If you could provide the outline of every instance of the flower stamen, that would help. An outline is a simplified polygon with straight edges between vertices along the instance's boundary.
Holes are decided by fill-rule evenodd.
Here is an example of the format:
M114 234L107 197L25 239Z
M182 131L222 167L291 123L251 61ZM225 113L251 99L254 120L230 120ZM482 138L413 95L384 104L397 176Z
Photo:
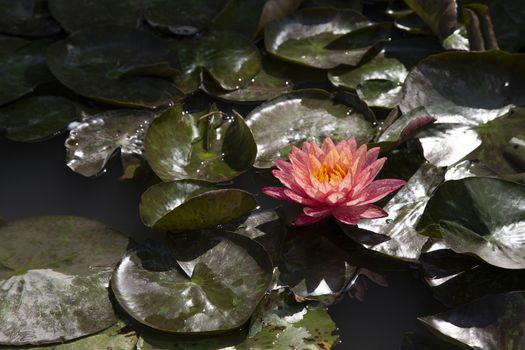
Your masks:
M349 171L344 169L337 162L333 167L328 166L326 162L323 162L320 167L313 172L314 177L320 182L328 182L334 184L341 182L345 178Z

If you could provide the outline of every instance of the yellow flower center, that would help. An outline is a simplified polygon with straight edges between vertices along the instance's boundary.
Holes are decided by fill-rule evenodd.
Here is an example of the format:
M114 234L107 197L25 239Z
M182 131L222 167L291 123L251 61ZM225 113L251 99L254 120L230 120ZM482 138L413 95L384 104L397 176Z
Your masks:
M332 184L338 183L344 179L348 172L348 171L344 170L340 165L336 163L335 166L330 167L324 162L318 169L313 172L314 177L321 182L329 182Z

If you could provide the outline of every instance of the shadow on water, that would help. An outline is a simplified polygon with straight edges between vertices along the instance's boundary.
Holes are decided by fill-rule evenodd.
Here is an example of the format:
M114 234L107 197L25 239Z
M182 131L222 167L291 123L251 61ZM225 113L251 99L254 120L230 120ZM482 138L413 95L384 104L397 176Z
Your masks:
M145 227L141 222L138 211L141 193L149 186L143 181L119 181L122 170L120 163L116 158L111 160L105 173L94 179L85 178L71 171L65 164L65 153L63 145L66 136L61 136L46 142L35 144L16 143L0 138L0 158L2 162L2 170L0 174L0 217L5 220L10 220L39 215L76 215L99 220L139 241L160 235ZM384 276L390 287L382 287L370 282L363 301L346 297L341 303L331 307L329 311L338 326L342 341L335 349L342 350L382 350L399 349L402 336L406 331L422 334L430 333L417 321L416 317L435 313L443 310L442 306L432 298L430 291L418 277L417 272L408 268L386 272ZM277 185L269 171L255 171L237 178L233 184L238 187L256 192L261 184L270 185ZM271 198L258 194L257 199L262 208L271 208L283 204ZM289 217L295 214L298 208L290 205L285 208Z

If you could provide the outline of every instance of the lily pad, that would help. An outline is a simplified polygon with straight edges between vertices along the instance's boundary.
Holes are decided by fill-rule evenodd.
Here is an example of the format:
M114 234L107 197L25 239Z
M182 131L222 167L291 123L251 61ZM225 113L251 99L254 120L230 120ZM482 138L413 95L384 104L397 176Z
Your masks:
M256 207L254 196L247 192L235 189L218 189L209 183L185 180L155 184L142 194L140 206L140 214L144 224L155 229L176 231L212 228L220 224L224 224L245 214Z
M174 43L174 48L178 55L182 69L180 75L177 75L175 80L177 84L184 92L189 93L198 88L205 72L222 88L228 90L235 90L250 83L251 79L255 77L261 68L260 55L255 45L248 39L240 34L228 32L218 32L214 31L201 36L197 36L188 40Z
M426 325L447 337L475 349L510 349L515 350L522 349L525 345L524 335L525 325L525 292L513 292L511 293L490 295L476 300L458 308L432 316L423 317L419 319Z
M248 38L252 38L255 34L258 28L259 20L268 0L228 0L228 2L214 20L211 26L214 30L226 31L231 32L236 32Z
M269 23L273 21L284 17L295 11L301 4L304 0L272 0L266 1L261 14L257 30L258 33L264 30L264 27Z
M435 1L429 0L405 0L405 2L432 30L440 39L444 39L453 33L457 26L457 9L456 0Z
M511 54L496 50L483 52L454 52L435 55L421 61L410 73L405 81L403 97L400 106L402 112L406 113L418 107L424 106L429 114L436 119L436 124L419 135L424 151L426 159L438 166L452 165L466 156L482 143L477 128L481 125L507 113L513 105L523 105L525 101L524 95L519 92L524 88L525 71L524 54ZM463 147L456 147L459 141Z
M374 245L367 247L373 250L390 256L414 262L417 262L423 246L427 240L427 237L419 235L415 228L418 221L423 213L430 196L435 189L443 180L444 174L444 170L433 166L427 163L422 166L407 183L403 188L398 191L395 195L383 208L388 214L388 217L371 220L363 220L359 222L358 228L387 236L390 240Z
M17 1L5 0L0 0L0 32L15 35L41 37L49 36L59 33L61 29L60 25L52 18L47 8L44 0L21 0Z
M472 177L455 181L447 181L437 189L428 203L417 227L423 234L435 236L442 238L448 247L456 252L473 254L493 265L509 269L525 269L525 200L525 186L495 178L480 178Z
M186 113L181 105L176 105L163 113L160 117L153 121L148 130L145 140L145 156L152 169L164 181L169 181L187 179L203 180L213 182L220 182L230 180L251 167L256 155L256 146L252 135L243 118L235 113L229 117L214 108L209 112Z
M142 30L115 26L97 26L74 33L64 40L55 43L48 48L47 57L50 69L60 82L81 95L97 100L111 104L133 107L147 107L152 108L170 105L182 98L180 91L169 81L161 77L145 76L149 74L169 77L175 73L178 63L166 42L153 34Z
M109 160L119 148L123 159L129 157L142 155L144 139L148 125L155 116L153 112L145 110L115 110L100 113L74 125L65 143L67 165L74 171L84 176L89 177L99 174L104 168Z
M414 333L407 333L403 335L402 343L400 350L459 350L463 349L452 344L444 341L435 337L427 337Z
M64 131L71 122L80 118L77 113L76 106L73 102L63 97L47 96L34 96L22 99L0 109L0 129L5 129L7 138L14 141L27 142L40 141L57 135Z
M371 47L329 49L325 47L344 35L371 25L368 19L357 12L350 10L338 10L334 8L315 8L298 11L280 20L272 22L265 27L265 44L267 51L283 59L309 66L325 69L331 69L341 64L356 65Z
M177 35L193 35L209 25L211 21L215 18L227 2L227 0L192 0L164 1L154 0L145 2L144 17L151 26L163 29Z
M108 294L107 287L114 267L126 249L128 241L124 236L98 222L78 217L62 216L50 216L26 219L6 224L0 228L0 236L2 243L0 250L0 344L6 345L43 344L61 342L96 333L114 324L116 320Z
M312 140L319 143L326 135L330 135L334 142L354 136L358 143L366 143L372 139L374 132L374 128L372 124L365 116L368 111L361 110L363 107L351 100L351 96L345 94L333 95L323 90L298 90L262 104L256 108L246 117L246 121L252 132L258 149L254 166L260 168L267 168L272 167L275 160L285 158L291 149L291 145L298 145L307 140Z
M435 119L429 115L427 111L422 106L421 108L417 108L409 112L394 120L390 125L386 125L387 121L384 122L382 126L384 129L377 139L377 141L382 148L385 149L395 148L406 141L417 133L422 128L435 122Z
M54 78L49 71L46 64L45 51L50 42L46 40L31 41L0 35L0 105L13 101L33 91L39 85L54 80Z
M165 332L198 334L217 333L239 328L248 320L265 293L272 279L272 265L267 254L261 246L250 239L236 234L218 231L208 232L199 231L171 235L171 249L159 244L140 248L127 253L114 273L111 286L117 300L127 313L142 324Z
M356 90L358 96L370 106L389 108L395 107L400 101L402 94L402 84L408 74L408 72L402 63L395 59L386 57L379 55L371 61L355 69L347 69L343 71L331 71L328 76L331 82L336 86Z
M126 0L122 1L104 0L78 0L74 1L64 0L48 0L50 10L52 14L68 32L72 33L92 26L103 25L119 25L131 27L138 27L141 21L143 0ZM111 31L106 32L109 35Z

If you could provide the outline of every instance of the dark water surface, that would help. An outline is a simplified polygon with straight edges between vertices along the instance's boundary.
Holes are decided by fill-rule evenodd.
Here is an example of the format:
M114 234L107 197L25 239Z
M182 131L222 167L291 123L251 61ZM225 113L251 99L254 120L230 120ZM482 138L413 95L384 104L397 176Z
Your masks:
M0 139L0 156L2 167L0 174L0 217L6 221L39 215L76 215L98 220L125 233L138 241L159 234L148 229L141 223L138 210L141 194L149 185L139 181L120 181L121 168L117 159L111 161L105 174L95 179L87 179L71 171L65 164L64 135L49 141L35 144L23 144ZM407 270L390 272L385 276L390 286L385 288L371 283L363 301L347 298L329 310L338 327L343 342L335 349L342 350L384 350L399 349L402 336L405 332L413 332L425 335L431 335L415 318L444 310L442 306L433 299L428 288L420 281L415 272ZM254 180L244 175L237 184L247 188L255 186ZM278 202L259 196L259 203L263 206L273 207ZM266 174L259 174L261 178Z

